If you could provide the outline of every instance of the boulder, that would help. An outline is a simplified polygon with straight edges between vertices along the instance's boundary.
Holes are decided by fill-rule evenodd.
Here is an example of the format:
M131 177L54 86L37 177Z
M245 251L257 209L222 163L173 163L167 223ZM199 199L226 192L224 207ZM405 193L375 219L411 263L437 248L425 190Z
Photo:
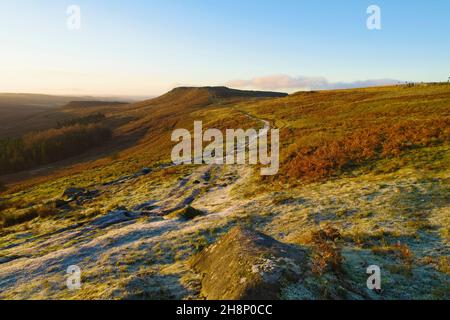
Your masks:
M191 265L194 271L202 276L202 282L201 297L213 300L267 300L280 299L280 295L283 285L299 281L307 268L307 252L300 248L281 243L270 237L261 233L241 227L235 227L215 243L192 258Z
M67 201L60 199L56 199L58 200L55 200L54 204L55 208L60 209L69 209L70 207L69 203Z
M100 192L97 190L90 191L86 189L82 188L72 187L66 189L63 194L63 201L70 202L77 200L75 201L77 201L80 206L84 201L93 199L94 198L99 195Z
M83 195L87 192L87 190L83 188L71 187L65 190L63 194L63 198L68 199L66 200L72 201Z
M133 211L151 211L158 208L158 206L156 205L154 205L158 202L154 200L150 200L150 201L145 202L141 204L137 205L133 208Z
M194 208L190 206L187 206L180 209L178 209L168 214L163 218L168 219L178 219L186 221L191 220L199 216L205 215L204 214L204 212L200 210Z
M91 222L91 225L96 227L100 229L103 229L115 224L134 220L140 217L139 216L139 215L135 213L124 210L115 210L110 212L106 215L98 218Z

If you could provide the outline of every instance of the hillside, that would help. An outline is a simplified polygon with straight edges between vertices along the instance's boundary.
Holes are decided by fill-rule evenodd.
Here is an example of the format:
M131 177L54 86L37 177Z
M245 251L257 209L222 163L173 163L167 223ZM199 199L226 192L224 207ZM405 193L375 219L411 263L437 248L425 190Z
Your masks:
M102 114L97 124L111 128L111 140L72 157L0 178L5 185L0 197L0 298L33 299L183 299L260 297L261 290L270 290L270 297L285 299L449 299L450 191L450 85L421 85L294 93L290 95L267 92L240 91L221 87L177 88L160 97L136 103L92 106L88 103L78 111L84 122L97 112ZM202 120L204 128L262 128L267 120L271 127L280 129L281 168L275 177L260 177L258 167L238 165L173 166L169 157L174 143L169 138L175 128L192 129L195 120ZM71 265L80 266L83 275L81 291L66 290L66 269ZM382 268L382 291L368 291L366 268L376 264ZM216 287L217 266L230 266L220 272L226 291Z
M183 94L192 94L194 91L198 94L204 93L209 95L213 99L218 99L241 98L269 98L286 97L288 94L276 92L264 91L256 91L242 90L232 89L227 87L221 86L216 87L203 87L199 88L191 87L179 87L174 89L166 95L169 96L173 96Z
M236 102L261 100L269 96L287 96L279 93L234 90L222 87L202 87L200 88L177 88L159 97L137 103L125 105L118 103L109 104L85 102L73 102L66 105L61 110L71 115L59 120L59 122L70 120L74 117L86 116L100 112L106 116L102 123L113 129L113 139L98 150L93 150L75 159L75 163L82 163L81 165L69 168L74 172L81 171L97 166L94 160L99 160L102 164L111 163L114 168L113 176L132 172L150 163L170 161L170 154L173 146L170 138L174 128L192 128L194 120L203 120L206 125L216 128L245 128L251 125L261 125L240 112L234 110L233 106ZM69 160L61 164L57 163L31 171L5 177L2 180L7 183L23 182L34 184L29 179L37 174L41 180L50 180L55 177L50 174L63 169L63 174L67 174L67 164L74 163ZM110 156L122 160L111 161Z

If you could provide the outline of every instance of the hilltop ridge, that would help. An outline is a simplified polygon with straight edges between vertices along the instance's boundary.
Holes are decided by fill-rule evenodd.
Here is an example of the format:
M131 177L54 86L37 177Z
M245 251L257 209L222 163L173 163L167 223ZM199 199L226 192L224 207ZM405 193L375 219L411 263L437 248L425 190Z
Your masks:
M139 107L167 103L174 105L181 103L186 106L189 105L202 106L216 102L218 100L243 99L280 98L288 96L289 94L285 93L266 91L254 91L233 89L223 86L186 87L177 87L158 97L135 103L134 106Z
M268 98L285 97L289 94L280 92L266 91L242 90L229 88L225 86L206 86L204 87L178 87L171 90L168 94L177 94L184 93L192 91L202 92L206 92L214 98L220 99L233 98L241 98L245 97L252 98Z

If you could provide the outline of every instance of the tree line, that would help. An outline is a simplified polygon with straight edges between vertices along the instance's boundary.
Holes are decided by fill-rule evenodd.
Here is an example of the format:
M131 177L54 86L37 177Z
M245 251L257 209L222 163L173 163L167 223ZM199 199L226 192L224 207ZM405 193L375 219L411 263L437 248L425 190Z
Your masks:
M32 168L36 166L58 161L84 152L88 149L102 144L112 137L112 129L101 124L81 124L77 123L72 125L66 124L65 126L44 131L30 133L18 138L0 139L0 174L5 174L12 173Z
M99 112L97 113L89 114L89 115L72 119L66 121L60 122L57 123L57 128L61 128L69 126L72 126L77 124L84 125L95 123L99 123L100 122L106 118L104 114Z

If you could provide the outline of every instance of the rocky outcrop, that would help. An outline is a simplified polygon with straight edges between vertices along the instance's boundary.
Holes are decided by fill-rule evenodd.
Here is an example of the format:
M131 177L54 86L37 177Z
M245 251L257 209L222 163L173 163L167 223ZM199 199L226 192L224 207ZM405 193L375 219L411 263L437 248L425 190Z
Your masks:
M145 176L153 172L153 169L146 167L144 167L138 172L134 174L130 175L123 176L119 178L112 181L103 183L103 186L106 186L119 185L131 180L136 179L140 177Z
M205 214L200 210L194 208L190 206L186 206L186 207L176 210L169 214L164 217L166 219L177 219L185 221L193 219L197 217Z
M192 266L195 271L202 275L202 283L201 296L206 299L221 300L250 300L259 299L264 300L279 299L283 284L300 281L306 267L307 259L306 251L289 245L283 244L268 236L261 233L240 227L236 227L224 236L215 244L207 248L195 256L192 260Z
M70 187L65 190L62 196L62 200L68 202L76 201L80 204L84 201L88 200L92 200L94 198L99 195L99 191L95 190L91 191L83 188L74 187Z
M100 229L103 229L109 227L109 226L117 224L134 220L138 218L139 218L139 214L138 214L124 210L115 210L110 212L106 215L98 218L91 222L91 225L96 227Z

